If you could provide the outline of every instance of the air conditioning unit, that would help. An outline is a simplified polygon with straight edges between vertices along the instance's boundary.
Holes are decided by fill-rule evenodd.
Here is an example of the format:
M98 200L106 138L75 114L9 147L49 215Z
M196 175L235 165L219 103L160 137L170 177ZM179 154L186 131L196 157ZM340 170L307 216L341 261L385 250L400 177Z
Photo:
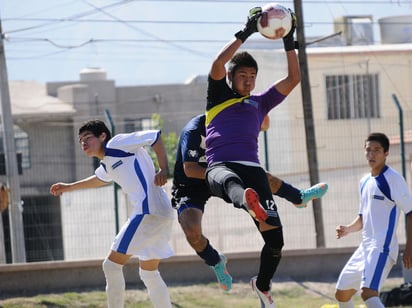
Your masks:
M373 17L370 15L363 15L359 16L344 16L335 18L334 23L334 32L342 32L342 36L345 45L370 45L374 43L373 30Z

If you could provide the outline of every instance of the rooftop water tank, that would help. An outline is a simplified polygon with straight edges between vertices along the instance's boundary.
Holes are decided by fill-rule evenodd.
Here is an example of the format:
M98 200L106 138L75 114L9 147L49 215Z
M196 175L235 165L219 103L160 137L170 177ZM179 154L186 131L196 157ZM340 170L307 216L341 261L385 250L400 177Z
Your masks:
M398 16L386 17L378 19L378 22L380 27L381 43L384 44L393 44L412 43L412 15L404 15L402 16Z
M90 67L92 68L86 68L81 70L80 75L80 81L88 82L93 81L100 81L105 80L107 79L107 75L106 71L100 68L94 67Z

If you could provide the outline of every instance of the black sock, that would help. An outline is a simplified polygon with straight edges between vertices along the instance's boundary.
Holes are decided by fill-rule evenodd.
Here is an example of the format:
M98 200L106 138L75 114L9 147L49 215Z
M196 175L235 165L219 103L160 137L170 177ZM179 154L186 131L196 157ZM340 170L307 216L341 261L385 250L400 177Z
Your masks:
M289 184L283 181L282 180L282 184L279 189L275 194L276 195L285 199L289 201L294 204L301 204L302 200L300 190Z
M207 265L212 266L216 265L220 260L220 257L218 252L210 245L210 244L208 240L206 248L201 252L197 252L198 255L204 260Z

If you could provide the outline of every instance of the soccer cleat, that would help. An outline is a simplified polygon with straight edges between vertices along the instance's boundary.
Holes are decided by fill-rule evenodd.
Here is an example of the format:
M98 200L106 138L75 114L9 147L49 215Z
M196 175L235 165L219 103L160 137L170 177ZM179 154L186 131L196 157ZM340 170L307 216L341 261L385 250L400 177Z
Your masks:
M261 308L276 308L275 302L274 301L270 293L270 289L269 291L261 291L257 288L256 284L257 276L256 276L252 278L251 279L250 283L252 288L257 294L260 300L261 306Z
M301 204L295 206L299 208L303 208L306 207L308 202L315 199L318 199L324 196L328 189L328 185L325 183L319 183L307 189L301 190L301 194L302 202Z
M255 220L260 221L265 221L268 217L268 215L266 211L262 206L259 201L259 197L255 190L251 188L246 188L244 194L244 204L249 213Z
M220 256L221 260L215 265L214 266L210 266L214 271L215 273L221 288L226 291L229 292L232 286L232 278L228 271L227 270L226 265L227 261L226 257L222 254Z

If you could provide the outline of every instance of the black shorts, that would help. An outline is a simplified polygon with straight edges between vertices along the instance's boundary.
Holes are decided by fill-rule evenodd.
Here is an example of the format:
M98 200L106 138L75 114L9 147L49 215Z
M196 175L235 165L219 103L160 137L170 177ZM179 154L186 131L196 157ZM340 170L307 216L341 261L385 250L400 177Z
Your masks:
M172 207L176 209L179 215L184 209L189 208L196 208L204 212L204 207L207 201L211 196L211 194L206 184L202 185L173 185L172 190L172 200L171 198Z
M225 182L232 177L235 177L241 181L244 188L253 188L259 196L261 205L265 208L270 218L270 223L267 219L268 224L281 227L281 222L269 183L267 177L266 172L262 167L250 166L238 163L230 162L219 162L221 163L216 163L208 167L206 172L208 184L213 194L229 202L231 201L225 192Z

